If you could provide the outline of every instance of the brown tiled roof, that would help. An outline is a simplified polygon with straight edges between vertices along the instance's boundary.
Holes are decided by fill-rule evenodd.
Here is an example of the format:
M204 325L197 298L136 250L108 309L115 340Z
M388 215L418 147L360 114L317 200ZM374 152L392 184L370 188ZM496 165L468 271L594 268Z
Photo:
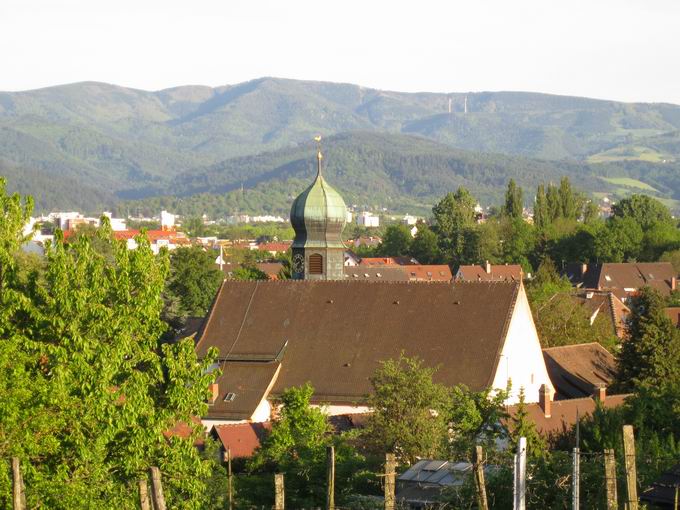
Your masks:
M369 377L374 373L380 361L398 357L403 350L409 356L417 355L429 366L441 366L434 379L449 386L464 383L476 391L492 384L509 322L521 283L447 283L405 282L361 284L337 281L225 281L216 298L197 346L198 355L203 357L210 346L218 347L221 356L233 360L282 360L281 369L272 393L280 394L284 389L310 382L315 388L315 400L323 402L359 402L370 390Z
M522 269L520 265L509 265L491 265L491 270L488 274L483 266L475 265L463 265L459 266L456 277L462 280L471 281L518 281L522 279Z
M596 387L601 384L610 385L616 373L616 364L614 356L597 342L583 344L555 347L543 349L543 354L549 376L556 390L558 399L565 399L583 397L593 395Z
M397 256L393 257L365 257L360 260L360 266L397 266L410 265L419 264L416 260L410 257L402 256Z
M614 293L606 291L582 290L573 296L575 300L587 308L591 317L596 314L605 314L612 326L612 332L618 337L622 339L626 336L626 320L630 310Z
M547 419L540 403L525 404L530 419L535 423L537 432L545 436L556 434L570 430L576 422L577 416L582 417L592 414L596 408L596 400L590 397L565 400L551 401L551 416ZM625 400L629 395L608 395L603 402L603 406L608 409L617 407L623 404ZM508 414L513 417L517 411L517 405L513 405L508 407Z
M627 289L639 289L645 286L649 286L659 291L664 295L670 295L672 278L677 276L671 264L667 262L656 262L654 263L615 263L593 264L588 267L580 282L584 288L603 290L609 290L620 291L616 294L619 295Z
M256 266L259 270L267 274L270 279L277 279L279 273L283 267L283 263L279 262L263 262L261 263L257 263Z
M172 429L163 432L164 438L169 439L172 437L179 437L183 439L187 439L194 433L196 426L200 426L202 430L194 442L194 446L202 446L205 442L205 430L202 425L200 418L196 417L192 417L191 421L195 424L191 425L188 423L183 421L176 423Z
M675 326L680 328L680 307L666 307L665 311L667 315Z
M344 266L344 272L346 280L357 281L408 281L409 279L402 266Z
M276 361L266 362L254 362L224 361L219 364L223 374L216 381L219 387L218 396L214 403L209 405L207 418L212 419L239 420L249 420L258 406L266 397L275 379L280 364ZM232 394L234 398L226 398Z
M257 249L261 251L278 252L286 252L291 246L292 242L276 242L262 243L257 245Z
M250 458L271 429L271 422L263 423L244 423L220 425L216 425L213 429L213 434L221 443L225 451L229 447L232 458Z
M407 274L409 280L416 281L442 281L447 282L452 280L453 276L448 265L411 265L409 266L402 266L402 268Z

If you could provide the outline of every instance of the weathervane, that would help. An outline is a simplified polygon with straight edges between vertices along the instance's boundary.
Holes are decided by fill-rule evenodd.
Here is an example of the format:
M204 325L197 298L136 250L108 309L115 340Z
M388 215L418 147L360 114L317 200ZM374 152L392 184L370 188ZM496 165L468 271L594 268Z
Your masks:
M317 165L318 163L317 170L317 175L320 176L321 174L321 161L323 157L321 150L321 136L319 135L314 138L314 139L317 143L317 161L318 159Z

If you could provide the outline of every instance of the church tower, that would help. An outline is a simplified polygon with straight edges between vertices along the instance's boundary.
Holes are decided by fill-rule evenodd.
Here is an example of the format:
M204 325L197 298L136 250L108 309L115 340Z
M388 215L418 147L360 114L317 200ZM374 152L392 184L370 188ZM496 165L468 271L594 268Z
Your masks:
M292 245L292 279L319 280L344 280L344 256L345 248L341 237L346 221L347 210L343 199L323 178L321 172L322 155L320 145L320 137L315 137L318 145L317 156L317 174L314 182L295 199L291 207L290 219L295 232L295 238Z

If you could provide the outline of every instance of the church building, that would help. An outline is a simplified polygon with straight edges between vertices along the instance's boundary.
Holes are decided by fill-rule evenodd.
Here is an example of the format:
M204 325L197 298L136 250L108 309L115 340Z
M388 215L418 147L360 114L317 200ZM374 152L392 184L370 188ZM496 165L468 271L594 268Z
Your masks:
M365 399L372 389L369 380L382 361L399 357L400 353L421 358L426 366L439 367L434 381L450 386L464 384L474 390L505 389L510 381L513 388L507 404L517 403L520 387L525 391L527 402L537 402L542 384L554 394L523 284L519 281L430 282L396 281L357 282L345 277L343 268L345 247L341 238L347 215L344 200L322 177L321 150L317 154L317 173L313 183L294 200L290 216L294 230L292 280L264 281L224 281L198 335L197 352L203 357L212 346L219 350L218 365L222 373L212 390L208 413L203 419L205 426L246 421L263 422L270 420L273 401L287 388L310 382L315 390L313 404L324 405L331 415L369 411Z

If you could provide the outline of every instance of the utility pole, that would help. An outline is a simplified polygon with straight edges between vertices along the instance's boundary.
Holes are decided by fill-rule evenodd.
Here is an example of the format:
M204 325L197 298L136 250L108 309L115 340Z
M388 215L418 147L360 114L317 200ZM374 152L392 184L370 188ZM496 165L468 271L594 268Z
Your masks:
M638 510L637 484L634 433L632 425L623 425L624 452L627 488L627 502L628 510Z
M514 499L513 510L525 510L526 490L526 456L527 450L525 437L520 437L517 448L517 452L515 456L514 477Z
M475 483L477 491L477 497L479 510L489 510L486 492L483 462L483 450L482 446L476 446L474 453L474 467Z
M580 504L580 426L579 411L577 407L576 414L576 445L573 450L573 462L572 485L572 510L579 510Z
M617 510L618 505L617 490L616 467L616 461L615 454L613 449L606 449L604 452L606 488L607 500L607 510Z
M327 458L327 487L326 510L335 510L334 496L335 490L335 459L334 446L328 446L326 450Z
M386 454L385 469L384 496L384 510L395 510L395 505L396 501L395 494L396 470L396 459L393 453Z

